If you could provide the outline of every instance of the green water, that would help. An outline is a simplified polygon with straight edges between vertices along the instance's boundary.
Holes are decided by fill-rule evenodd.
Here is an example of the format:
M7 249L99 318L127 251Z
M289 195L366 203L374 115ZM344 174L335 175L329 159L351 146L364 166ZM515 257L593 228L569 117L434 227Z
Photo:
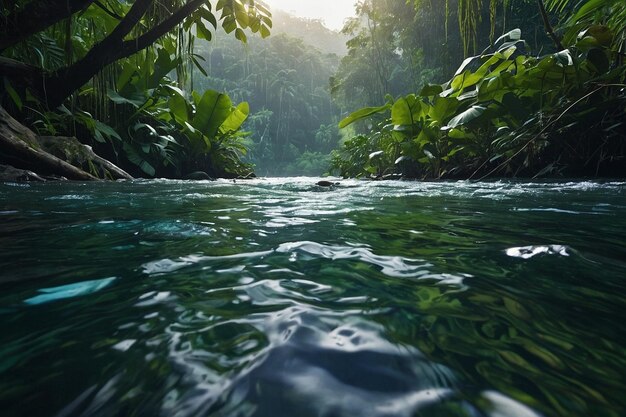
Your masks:
M376 417L380 416L493 417L617 417L626 416L626 183L467 183L343 182L333 189L317 188L312 178L203 183L170 182L21 184L0 185L0 416L141 416Z

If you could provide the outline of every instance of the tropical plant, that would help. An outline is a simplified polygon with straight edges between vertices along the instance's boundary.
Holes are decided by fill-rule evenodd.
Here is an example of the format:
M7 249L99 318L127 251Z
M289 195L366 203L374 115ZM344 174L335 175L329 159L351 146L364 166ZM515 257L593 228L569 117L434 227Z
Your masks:
M473 177L497 174L539 175L566 169L570 172L611 175L622 166L625 155L623 115L626 104L623 86L626 70L624 66L610 67L610 60L618 54L604 29L597 33L592 26L582 32L570 48L539 58L525 54L520 30L514 30L501 37L494 51L465 59L451 80L441 86L431 85L424 87L420 93L402 97L381 107L361 109L342 121L340 127L382 112L390 112L390 116L368 135L368 145L377 145L368 158L376 157L379 165L375 174L394 171L421 177ZM347 149L335 154L334 165L344 175L354 173L356 167L345 168L353 161L344 159ZM359 174L372 174L372 162L359 166ZM390 137L394 139L381 142L379 137ZM412 172L406 172L407 160L412 162L408 165ZM362 149L364 139L359 137ZM388 163L395 157L394 165Z
M76 1L69 7L60 7L58 1L46 2L37 0L29 2L16 2L13 7L2 10L3 18L0 24L0 76L4 77L0 91L0 99L21 114L21 119L58 134L75 135L94 145L101 154L123 165L137 166L139 175L180 176L204 159L207 170L218 176L227 171L233 176L238 166L246 176L250 170L238 160L241 154L238 127L206 136L209 132L202 133L200 139L194 124L187 128L178 124L173 117L166 117L172 96L183 92L176 87L191 87L192 75L191 66L202 69L200 56L193 54L196 38L211 40L219 22L226 33L234 32L237 41L246 41L245 28L264 37L269 35L270 13L264 6L253 1L221 0L215 2L170 0L164 3L151 0L139 0L132 3L112 1ZM195 102L189 111L195 112ZM53 111L62 102L66 103Z
M211 2L200 0L158 2L154 0L137 0L132 3L110 1L103 3L92 0L73 1L67 8L65 0L34 0L29 2L19 1L11 8L4 10L0 26L0 52L12 48L22 49L21 43L43 32L57 24L64 22L67 28L64 38L66 52L74 52L68 56L66 66L51 69L44 66L33 66L34 63L10 59L11 55L19 57L20 53L9 51L0 62L0 74L8 78L14 85L27 89L52 107L56 107L110 64L133 55L156 44L163 45L170 54L182 54L186 46L185 39L191 40L196 32L198 37L209 40L213 36L206 23L216 29L219 21L226 32L234 32L237 39L246 41L245 29L260 33L264 36L269 36L270 13L264 6L252 0L217 0L214 10ZM78 39L72 29L74 25L84 28L90 25L101 25L91 29L89 41L80 42L83 38ZM78 43L81 48L73 48Z

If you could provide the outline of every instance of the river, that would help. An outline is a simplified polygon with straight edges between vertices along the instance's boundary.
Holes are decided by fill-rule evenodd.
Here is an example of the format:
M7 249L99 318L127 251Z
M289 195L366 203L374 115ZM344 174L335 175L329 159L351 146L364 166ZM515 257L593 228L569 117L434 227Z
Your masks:
M213 182L149 181L87 183L0 184L0 414L5 417L74 416L435 417L623 417L626 407L626 182L372 182L342 179L336 187L318 187L313 177Z

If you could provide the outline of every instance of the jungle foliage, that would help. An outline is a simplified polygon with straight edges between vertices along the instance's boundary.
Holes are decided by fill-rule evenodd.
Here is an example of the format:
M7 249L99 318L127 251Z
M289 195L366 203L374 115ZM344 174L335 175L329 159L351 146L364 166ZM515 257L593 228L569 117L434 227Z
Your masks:
M536 26L542 23L550 36L544 35L553 45L541 49L555 51L550 53L531 52L531 45L537 45L537 40L525 41L519 28L506 32L479 54L466 58L450 79L442 84L430 84L414 89L417 93L397 95L383 83L394 78L377 72L379 92L393 92L382 106L363 102L367 106L352 113L339 124L342 128L367 118L368 125L357 126L357 135L345 142L342 148L334 153L332 165L343 176L379 176L395 173L414 178L480 178L493 175L538 176L551 174L625 176L626 130L623 122L626 109L626 68L624 64L626 7L623 2L611 0L590 0L576 3L564 0L547 1L545 10L541 1L526 4L527 14L534 8L537 12ZM407 55L401 52L402 31L391 31L387 41L377 41L372 29L377 24L370 23L360 32L376 57L380 49L400 61ZM456 9L459 20L458 32L465 52L476 46L481 38L478 23L468 30L463 23L468 11L460 0ZM490 19L472 18L477 22L488 20L490 36L498 26L493 1L484 10L477 1L476 13L486 13ZM559 16L558 34L553 30L547 15L548 11ZM413 18L419 19L427 1L413 3L416 11ZM509 4L504 1L500 27L504 28ZM349 91L350 77L337 84L344 92ZM353 58L363 49L352 48L348 57ZM382 2L363 2L371 6Z
M66 1L14 1L2 8L0 35L0 101L22 121L36 128L40 134L76 136L93 145L100 153L123 166L130 166L136 175L179 177L200 169L212 176L238 176L251 174L251 167L241 162L241 156L246 152L239 129L249 113L247 102L235 105L227 95L211 90L193 92L191 81L192 67L199 67L201 58L193 53L196 40L211 40L219 29L231 34L239 41L247 42L246 31L269 37L272 15L261 3L247 0L190 1L174 0L99 1L85 0L70 2L71 7L65 7Z
M254 168L261 175L320 175L329 164L333 171L348 176L382 176L395 173L412 178L481 178L485 176L599 175L626 176L624 143L626 6L619 0L444 0L363 0L356 2L356 17L347 21L341 35L326 30L319 21L284 16L277 20L282 33L267 39L273 18L262 2L246 0L135 0L75 0L65 7L65 0L2 2L0 30L0 105L43 136L74 136L136 176L184 177L199 170L213 177L251 176ZM344 50L339 44L347 38L347 54L341 58L331 52Z

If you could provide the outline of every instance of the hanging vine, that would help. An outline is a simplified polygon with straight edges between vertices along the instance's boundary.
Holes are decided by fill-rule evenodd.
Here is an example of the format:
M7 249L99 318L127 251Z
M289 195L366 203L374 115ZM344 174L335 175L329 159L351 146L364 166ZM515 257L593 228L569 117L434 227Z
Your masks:
M497 12L498 0L490 0L489 10L490 24L490 29L489 40L492 45L494 40L495 34L496 20L497 16Z
M481 13L482 0L459 0L458 7L458 21L463 47L464 55L467 56L470 54L470 45L472 53L475 53L477 49L477 41L476 39L478 27L482 20Z

